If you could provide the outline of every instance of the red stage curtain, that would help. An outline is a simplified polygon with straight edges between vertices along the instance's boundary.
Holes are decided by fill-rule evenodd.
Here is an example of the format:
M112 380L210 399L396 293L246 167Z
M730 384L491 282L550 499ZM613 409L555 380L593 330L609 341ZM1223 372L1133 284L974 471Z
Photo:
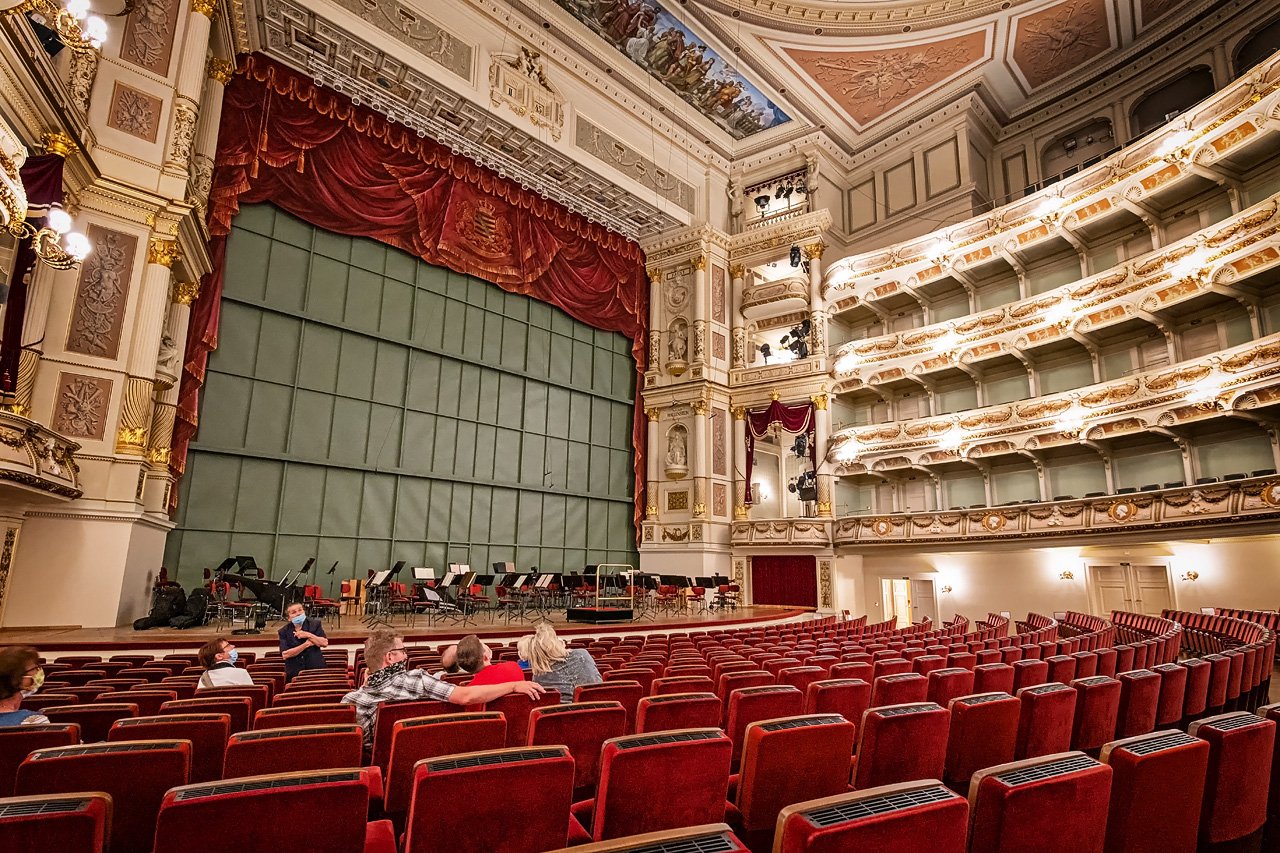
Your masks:
M752 556L751 561L752 585L752 603L763 605L784 605L817 608L816 558L812 556L792 555L788 556Z
M809 435L808 449L812 469L817 471L814 411L814 403L787 406L774 399L765 410L747 410L745 470L745 503L750 506L753 502L751 479L754 460L755 440L763 438L774 428L793 434L805 433Z
M633 430L636 528L638 533L644 504L646 420L640 400L647 353L648 287L640 246L488 170L334 92L315 86L309 78L260 55L242 56L235 78L226 88L209 210L213 272L206 277L192 310L170 467L179 476L197 424L198 396L209 352L216 347L226 238L239 203L268 201L312 224L340 234L375 238L431 263L480 278L559 307L574 318L604 330L620 332L632 339L638 375Z

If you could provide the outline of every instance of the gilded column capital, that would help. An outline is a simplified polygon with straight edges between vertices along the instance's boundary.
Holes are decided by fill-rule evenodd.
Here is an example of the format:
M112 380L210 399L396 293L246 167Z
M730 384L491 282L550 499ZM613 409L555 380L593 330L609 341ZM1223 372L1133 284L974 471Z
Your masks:
M67 134L60 132L51 132L43 134L41 141L46 153L59 155L65 159L76 153L79 149L75 142Z
M152 236L148 246L148 263L161 265L170 268L180 255L180 251L176 241L159 239Z
M825 251L825 246L820 240L819 242L807 245L803 247L803 251L806 258L810 260L820 259Z
M696 271L700 271L705 270L707 259L705 255L698 255L691 260L692 268Z
M825 392L820 394L812 395L811 400L816 410L826 410L828 403L828 396Z
M218 4L217 0L192 0L192 11L204 15L212 21L216 15L218 10Z
M746 270L744 264L735 264L730 266L730 275L732 279L740 280L744 279Z
M658 422L660 415L660 409L656 407L646 408L645 411L647 417L650 422Z
M220 59L216 57L211 57L208 62L206 71L209 78L217 81L226 86L233 77L235 69L234 64L230 61Z
M659 268L648 269L647 274L649 281L653 284L657 284L661 281L662 275L662 270Z
M780 400L780 392L776 391L772 391L770 395L770 399L775 402Z
M187 306L191 306L195 300L199 298L201 290L200 282L198 281L180 282L175 282L173 289L173 302L179 304Z
M746 417L746 407L738 406L732 409L734 419L738 421L743 421Z
M691 406L695 414L699 416L706 416L709 409L709 403L704 399L699 399L692 401Z

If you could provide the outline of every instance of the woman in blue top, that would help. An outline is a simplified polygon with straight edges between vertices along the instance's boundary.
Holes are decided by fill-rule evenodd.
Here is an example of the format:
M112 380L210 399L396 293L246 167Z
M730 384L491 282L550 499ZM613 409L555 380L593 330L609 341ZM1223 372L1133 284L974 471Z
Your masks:
M35 693L44 681L44 674L39 664L39 652L30 646L11 646L0 650L0 727L49 723L48 717L33 711L21 709L21 703L24 697Z

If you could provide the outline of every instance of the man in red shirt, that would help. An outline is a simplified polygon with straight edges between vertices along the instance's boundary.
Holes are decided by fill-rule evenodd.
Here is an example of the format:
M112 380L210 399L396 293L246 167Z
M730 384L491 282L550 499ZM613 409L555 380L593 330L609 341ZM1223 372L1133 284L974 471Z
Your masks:
M458 665L465 671L475 674L470 686L480 686L525 681L524 671L517 662L509 661L491 665L492 651L475 635L469 635L458 642L456 657Z

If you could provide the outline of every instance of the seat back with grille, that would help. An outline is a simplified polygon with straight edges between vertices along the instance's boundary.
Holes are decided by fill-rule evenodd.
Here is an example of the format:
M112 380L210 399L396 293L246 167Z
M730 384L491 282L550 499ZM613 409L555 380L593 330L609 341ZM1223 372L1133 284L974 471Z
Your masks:
M555 853L614 853L749 853L748 849L726 824L710 824L701 826L650 833L576 846Z
M926 701L930 678L917 673L907 672L877 677L873 680L872 687L871 706L876 707Z
M1076 693L1070 745L1072 749L1088 751L1099 749L1114 738L1122 685L1116 679L1101 675L1091 677L1075 679L1071 685Z
M232 735L227 744L224 775L228 779L290 772L360 767L362 751L362 729L356 724L350 723L243 732Z
M453 713L457 709L451 703L431 700L413 700L409 701L386 702L378 706L375 716L372 744L372 764L379 767L384 777L388 775L394 726L397 721L404 719Z
M949 703L950 723L947 746L945 779L958 785L967 785L969 778L980 769L1014 761L1021 706L1020 700L1005 693L985 693L959 697Z
M713 692L660 695L642 698L637 708L636 730L640 733L650 733L690 728L714 728L719 726L722 714L720 700Z
M1068 686L1054 683L1039 685L1022 689L1017 695L1022 704L1015 755L1019 760L1064 752L1070 749L1076 701L1076 692Z
M1113 768L1113 777L1106 840L1106 853L1192 853L1196 850L1200 817L1209 753L1208 743L1175 730L1163 730L1109 743L1102 748L1099 760Z
M933 703L924 702L868 709L864 715L859 737L858 757L853 786L859 790L904 782L942 778L946 755L949 725L949 712Z
M1144 669L1118 673L1117 679L1121 684L1121 694L1117 719L1116 738L1127 738L1149 733L1155 729L1161 689L1161 675Z
M130 703L90 703L45 708L42 712L52 723L73 723L79 725L81 741L85 743L105 742L109 731L114 722L122 718L139 716L138 705Z
M165 793L155 831L155 853L240 853L251 850L271 850L304 847L310 853L355 853L365 848L369 796L368 767L336 770L304 771L231 779L225 781L178 787Z
M70 853L104 853L109 838L112 801L109 795L101 792L89 792L0 799L0 849L8 853L49 853L55 851Z
M733 743L721 730L708 728L633 735L607 741L602 751L600 775L589 831L595 841L654 831L721 822L724 818Z
M967 801L935 780L922 780L852 792L788 806L781 811L773 853L837 853L841 851L875 851L882 850L927 851L931 853L965 853L969 809Z
M419 761L414 770L414 786L404 839L403 853L439 853L442 849L455 853L535 853L564 847L567 842L575 762L564 746L527 746L445 756ZM511 798L517 796L522 804L518 814L512 813ZM467 808L441 807L464 802Z
M527 742L529 746L561 744L567 746L575 761L575 789L594 788L598 778L599 760L603 744L609 739L625 736L626 712L619 702L611 701L561 704L549 707L534 708L529 717ZM591 790L581 792L588 798L591 794Z
M0 727L0 797L14 796L14 786L18 768L30 753L37 749L78 744L80 740L80 731L77 723L52 723L50 724Z
M735 689L730 693L728 700L726 732L733 742L733 762L737 762L741 754L747 726L754 722L803 714L804 695L798 688L788 685L770 685Z
M316 704L285 707L264 708L255 714L253 725L254 730L273 728L288 728L297 726L356 723L355 706L350 704Z
M191 742L184 740L146 740L104 743L41 749L30 754L18 770L16 792L19 796L90 791L101 791L111 796L113 804L110 849L116 853L149 850L154 835L156 818L164 793L172 787L188 784Z
M956 698L974 694L975 671L962 668L947 668L933 671L929 674L926 700L948 709L951 701Z
M1075 751L1023 760L982 770L973 776L970 786L970 853L999 853L1034 850L1038 853L1103 853L1112 775L1111 768Z
M388 812L401 813L408 811L412 794L415 766L420 760L447 755L499 749L505 747L507 723L501 712L471 712L402 719L395 723L392 734L391 756L386 781L385 807Z
M848 789L850 759L855 741L856 727L838 714L819 714L788 717L752 723L746 728L736 802L744 829L752 832L767 831L771 834L782 808L793 803L832 796Z
M1210 749L1200 827L1200 840L1202 844L1230 841L1252 834L1266 821L1267 797L1275 738L1276 722L1244 712L1236 712L1204 718L1189 726L1188 734L1208 742Z
M188 740L191 744L191 762L190 781L194 783L213 781L223 778L224 759L229 735L229 717L225 714L189 714L185 715L163 715L121 719L114 724L108 735L108 742L135 740Z
M640 699L648 694L643 684L633 680L612 680L597 684L579 686L575 690L573 702L619 701L627 712L627 733L634 732L636 725L636 714Z

